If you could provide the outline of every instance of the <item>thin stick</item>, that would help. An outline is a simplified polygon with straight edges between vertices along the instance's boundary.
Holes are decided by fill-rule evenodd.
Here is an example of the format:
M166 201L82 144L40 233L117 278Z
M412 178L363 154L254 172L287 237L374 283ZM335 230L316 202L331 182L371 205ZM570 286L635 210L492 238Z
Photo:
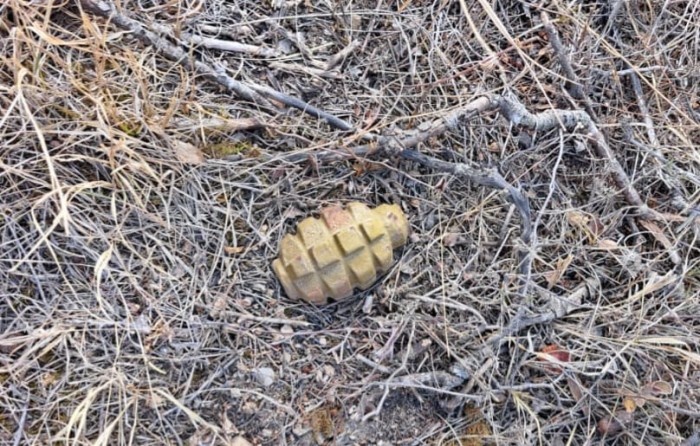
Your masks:
M336 128L345 131L350 131L355 130L353 126L347 122L335 116L317 108L297 98L279 92L269 87L264 86L252 83L249 83L250 88L257 92L291 107L296 108L314 117L325 120L327 123Z
M257 56L268 57L275 57L279 55L275 49L232 41L202 36L187 32L181 32L176 34L172 28L158 23L151 23L150 26L157 31L167 35L172 38L180 37L179 39L193 46L201 46L210 49L236 53L243 53Z
M583 300L595 289L600 285L597 278L591 277L587 281L580 285L572 293L565 297L560 296L545 290L541 290L548 294L551 305L550 310L546 312L530 316L525 315L525 307L521 306L516 314L507 325L497 334L491 338L485 347L485 351L489 351L493 348L497 349L497 347L503 339L514 335L520 331L532 326L545 323L548 323L566 316L575 310L583 308Z
M326 64L325 69L330 70L336 66L344 61L346 57L352 53L356 49L360 46L360 42L354 39L351 43L334 55L329 58Z
M271 104L257 93L244 84L216 71L211 66L191 58L182 47L173 44L165 38L150 30L141 23L118 12L112 3L105 0L80 0L80 5L86 10L96 15L109 19L117 26L130 32L139 40L156 48L166 57L173 60L189 69L195 69L203 75L233 91L242 98L272 109Z
M190 69L194 69L202 75L232 91L242 98L269 109L275 108L264 96L268 97L283 104L300 110L307 114L326 121L332 126L341 130L348 131L353 130L353 126L345 121L319 109L301 100L276 91L268 87L255 84L246 84L236 80L226 74L224 69L217 69L206 63L193 58L180 46L172 43L160 35L148 29L145 25L118 12L112 3L106 0L79 0L82 7L93 14L110 19L113 23L121 28L129 31L138 39L156 48L165 56Z
M550 42L560 64L567 78L566 84L565 85L571 96L577 99L584 99L584 92L582 86L578 81L568 56L559 37L558 32L550 20L548 14L544 11L542 11L541 16L544 27Z
M272 62L268 65L272 68L287 71L299 72L313 76L337 80L343 79L344 77L341 73L334 71L329 71L324 69L309 67L300 64L294 63Z
M402 157L409 160L414 161L431 169L450 173L458 177L467 178L471 181L479 185L502 190L507 192L511 201L519 211L521 215L521 237L525 243L529 243L531 238L532 231L530 210L527 198L518 190L511 185L496 171L492 169L478 169L468 166L467 164L446 162L413 150L406 149L401 152Z
M636 73L630 72L630 78L633 89L637 98L637 103L644 122L651 147L650 153L657 161L660 165L658 172L661 177L670 189L673 196L671 203L677 210L682 212L687 210L694 211L681 192L682 188L679 179L680 174L673 163L669 163L664 155L659 150L660 145L644 96L641 84ZM663 169L665 168L669 170L670 175L666 175Z
M591 120L588 125L588 132L594 143L593 145L596 150L596 153L607 161L616 185L622 190L623 194L628 202L639 209L639 215L644 218L651 219L659 219L658 214L649 208L642 200L636 189L632 184L628 176L618 161L607 143L605 138L598 129L595 123Z

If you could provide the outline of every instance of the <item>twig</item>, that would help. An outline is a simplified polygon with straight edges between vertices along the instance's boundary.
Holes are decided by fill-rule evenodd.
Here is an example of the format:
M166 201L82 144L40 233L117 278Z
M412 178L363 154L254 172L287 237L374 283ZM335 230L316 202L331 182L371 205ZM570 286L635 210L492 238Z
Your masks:
M272 109L271 104L264 98L244 84L216 71L207 64L190 58L183 48L173 44L165 38L150 30L141 23L118 12L112 3L105 0L79 0L82 7L86 10L94 14L111 20L115 25L132 33L137 39L158 49L164 56L179 63L187 68L193 68L205 76L233 91L242 98Z
M544 11L542 11L541 16L543 24L548 36L553 49L566 76L567 80L565 85L571 96L577 99L583 99L584 93L582 86L576 79L578 79L571 65L568 55L563 46L556 29L550 20L548 14Z
M616 19L622 6L624 2L623 0L615 0L612 8L608 16L606 25L603 34L604 37L615 24Z
M480 369L460 391L464 393L469 392L475 383L476 379L484 373L493 363L500 344L503 339L511 336L526 328L540 324L548 323L566 316L575 310L583 308L583 300L591 294L594 289L598 288L600 284L597 278L593 276L587 280L567 297L561 297L547 291L542 290L550 295L550 311L531 316L525 314L526 309L525 305L520 306L516 314L506 326L486 343L481 350L481 354L487 358ZM451 407L456 407L460 400L455 398L449 402Z
M584 110L570 110L552 109L537 113L530 112L518 99L511 95L507 96L495 96L492 100L498 105L498 109L511 123L535 130L540 131L546 131L561 126L569 131L574 130L580 126L590 126L592 119Z
M25 427L29 405L30 401L28 397L27 400L23 406L19 422L17 424L17 429L14 435L13 446L17 446L21 444L23 439L25 436Z
M630 181L628 176L609 147L605 138L598 129L595 123L591 120L588 124L588 128L589 134L594 143L593 145L598 155L607 161L616 185L621 189L628 203L638 208L640 217L653 220L660 218L658 214L649 208L642 200L639 194Z
M637 100L638 106L642 115L644 123L647 129L647 134L654 149L658 149L659 143L649 112L643 93L640 81L635 72L630 73L630 78ZM663 161L663 156L654 150L654 156Z
M460 385L464 382L464 378L458 376L444 371L432 371L434 372L418 373L398 377L385 384L392 386L394 385L399 386L421 386L430 385L442 389L452 389Z
M589 118L587 123L589 134L593 137L596 153L607 161L617 186L621 189L627 201L638 208L643 219L650 220L659 219L659 215L645 204L630 181L628 176L609 147L605 138L598 129L592 116L593 112L589 98L583 94L577 77L570 64L569 58L547 13L543 11L541 15L545 29L548 33L553 48L568 79L567 88L574 98L584 99ZM663 165L667 165L663 156L658 151L659 143L643 95L640 82L633 70L629 74L637 99L638 105L643 116L650 142L653 146L652 153ZM669 185L673 195L672 203L677 209L682 211L688 209L691 213L691 221L694 221L696 211L691 208L681 193L681 189L673 164L668 168L673 170L669 178L661 172L661 176ZM680 257L669 245L664 235L656 231L651 232L669 251L669 256L676 263L680 263ZM620 3L617 2L613 15L617 14ZM612 25L614 18L612 18L608 25Z
M368 144L351 147L342 146L334 150L327 150L311 154L307 153L292 153L283 155L284 160L290 162L299 162L307 160L312 157L318 162L328 162L368 156L378 153L385 153L398 154L402 149L412 148L429 139L440 135L449 129L457 126L461 120L462 121L483 112L497 108L497 103L492 102L491 97L483 96L456 110L445 117L440 118L425 126L421 126L422 130L414 133L404 132L396 136L379 136L369 133L364 138L372 141Z
M200 119L188 118L176 118L171 120L170 124L180 130L184 130L191 131L203 129L216 129L228 131L235 131L248 130L266 127L265 123L255 118L215 118L204 118Z
M294 410L291 406L280 402L274 398L265 394L252 389L237 388L233 389L227 389L234 392L238 392L247 394L251 394L257 397L269 402L275 406L283 410L288 415L292 417L298 416L298 412Z
M659 70L663 71L667 69L667 67L656 65L652 66L644 67L638 67L620 70L611 71L607 70L603 70L598 68L592 67L592 71L608 77L610 77L614 75L619 76L627 76L633 73L642 73Z
M309 67L299 64L293 63L273 62L269 64L271 68L287 71L299 72L322 78L337 80L343 79L343 75L335 71L329 71L324 69Z
M279 92L269 87L264 86L252 83L249 83L250 88L257 92L291 107L296 108L314 117L325 120L328 124L340 130L349 131L355 130L353 126L345 121L333 115L323 111L297 98Z
M487 358L481 366L470 378L459 391L462 394L469 394L473 388L490 367L492 367L495 361L495 357L492 355ZM445 407L451 410L456 408L463 400L460 396L455 396L446 402Z
M258 56L269 57L275 57L279 55L277 50L270 48L253 45L232 41L202 36L187 32L176 33L173 29L165 25L158 23L151 23L149 26L159 32L167 35L172 38L178 38L188 44L227 52L242 53Z
M312 325L309 322L297 320L281 318L273 318L233 312L226 312L226 315L232 317L237 318L241 320L248 320L265 324L271 324L284 325L295 326L308 327ZM224 324L222 328L227 329L227 324Z
M682 212L687 210L691 210L692 206L687 202L681 191L682 189L679 179L679 173L673 163L669 163L664 156L659 150L660 145L644 96L641 84L636 73L632 72L630 76L631 83L636 96L639 110L642 115L643 120L651 146L650 152L660 165L659 175L669 187L673 196L671 203L677 210ZM664 167L670 170L670 175L666 175L663 171Z
M581 123L585 125L588 129L589 134L593 140L593 145L598 155L607 161L616 185L622 190L627 202L639 209L641 217L649 219L659 219L658 215L653 211L647 207L630 181L628 176L609 147L605 138L602 133L598 129L592 116L592 109L590 105L590 101L585 95L581 95L586 101L586 107L589 113L581 112L585 114ZM541 16L546 29L550 35L550 40L565 73L571 83L575 85L580 85L579 81L570 64L569 59L547 14L543 11Z
M382 373L387 374L391 373L390 369L370 359L359 353L354 356L359 360L359 361L372 368Z
M428 156L416 151L406 149L401 152L402 157L409 160L417 162L431 169L451 173L458 177L466 178L477 184L488 187L503 190L507 192L512 202L519 211L522 217L521 222L522 238L525 243L529 243L532 232L530 210L527 198L519 191L512 186L496 171L492 169L476 169L462 163L453 163L447 162Z
M535 325L547 323L563 317L580 308L584 299L599 285L597 278L592 277L580 286L567 297L561 297L546 291L550 296L551 307L549 311L531 316L525 316L525 308L523 305L505 328L503 328L500 333L496 335L489 340L489 344L494 347L498 345L502 339L509 337L524 329Z
M559 150L556 161L553 167L549 187L548 193L534 222L532 232L532 248L535 252L537 245L537 229L541 219L556 189L556 185L557 173L563 157L564 149L564 141L562 133L560 132L560 138ZM521 297L527 295L527 288L530 281L530 269L525 277L523 288L521 290Z
M614 155L607 143L606 139L599 130L590 114L583 111L577 111L574 119L587 127L589 134L592 138L594 147L598 155L607 161L616 184L622 191L628 203L639 208L642 217L650 219L658 219L656 213L649 209L643 201L634 187L631 183L628 176ZM572 85L581 86L577 78L570 65L569 60L546 13L543 11L542 16L546 29L548 23L552 33L550 38L564 71ZM569 116L573 118L573 116L552 110L550 111L561 117ZM591 108L587 102L587 108L590 112ZM563 122L563 125L568 128L567 122ZM528 126L527 122L522 124ZM584 99L586 95L581 95Z
M325 69L330 70L336 66L344 61L346 57L354 51L360 46L360 41L354 40L340 51L334 55L329 58L326 64Z
M118 12L112 3L106 0L79 0L82 7L93 14L110 19L114 23L121 28L129 31L137 38L145 43L153 46L165 56L181 64L187 68L194 69L209 79L236 93L240 97L270 109L275 107L264 97L268 97L283 104L300 110L310 115L324 120L334 127L346 131L354 129L352 125L343 120L316 108L301 100L276 91L268 87L255 84L246 84L238 81L227 75L223 69L216 69L208 64L193 58L181 47L172 43L167 39L148 29L145 25Z

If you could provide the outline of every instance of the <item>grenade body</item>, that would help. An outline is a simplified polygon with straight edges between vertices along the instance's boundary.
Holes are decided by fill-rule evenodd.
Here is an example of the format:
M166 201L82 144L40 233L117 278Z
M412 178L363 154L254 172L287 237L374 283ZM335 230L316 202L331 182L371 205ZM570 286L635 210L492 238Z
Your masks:
M273 262L272 266L286 293L292 300L301 299L316 304L326 304L329 298L340 300L352 296L354 288L367 289L375 282L378 276L387 270L393 262L393 250L405 244L409 231L408 221L398 205L382 205L373 210L361 203L355 202L347 205L345 209L337 205L324 208L320 211L320 219L311 217L299 222L296 234L288 234L282 239L279 256Z

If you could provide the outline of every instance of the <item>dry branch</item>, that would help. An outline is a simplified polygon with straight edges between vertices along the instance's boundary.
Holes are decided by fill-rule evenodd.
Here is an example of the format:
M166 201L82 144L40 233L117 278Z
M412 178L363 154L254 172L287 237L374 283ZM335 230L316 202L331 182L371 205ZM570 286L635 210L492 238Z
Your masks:
M495 346L503 339L512 336L518 332L532 326L539 324L548 323L566 316L576 310L581 309L583 300L588 297L593 290L597 289L600 285L596 277L592 277L581 285L567 297L558 296L543 290L548 296L551 308L548 311L534 315L528 316L524 313L525 307L521 307L516 315L502 331L490 340L490 344Z
M443 161L410 149L455 127L461 122L475 115L489 111L497 110L510 122L515 125L538 131L546 131L560 126L570 132L580 128L586 129L596 151L608 164L614 180L628 202L639 209L640 216L647 218L658 218L657 214L647 207L589 114L581 110L568 110L554 109L532 114L515 96L506 96L492 95L479 98L445 116L419 128L424 129L412 133L406 132L397 136L378 136L369 133L364 137L373 141L369 144L323 152L315 155L317 161L328 161L381 154L398 155L433 169L444 171L469 179L477 184L506 191L522 217L521 226L521 238L526 243L530 243L532 230L529 206L525 197L496 172ZM296 162L307 160L310 155L306 153L294 153L283 156L286 161ZM520 273L528 275L530 262L529 255L522 255L520 263Z
M678 211L683 212L685 211L696 212L687 201L681 192L682 188L679 179L680 173L673 163L669 163L665 156L659 150L660 144L645 100L641 84L636 73L633 70L629 75L634 92L636 97L639 110L642 115L643 120L651 147L649 151L659 165L657 172L667 185L673 196L671 203ZM663 171L664 167L670 171L668 175Z
M132 33L137 39L158 49L164 56L181 64L187 68L195 69L203 75L226 87L242 98L268 108L272 108L271 104L257 93L244 84L216 71L209 65L191 58L183 48L170 42L165 38L150 30L140 22L118 12L112 3L104 0L79 0L82 8L94 14L111 20L115 25Z
M172 28L158 23L151 23L150 26L157 31L162 33L173 39L178 38L188 44L194 46L200 46L206 48L228 52L250 54L250 55L266 57L275 57L279 55L275 49L232 41L202 36L187 32L175 33Z
M584 92L571 65L568 55L564 48L558 33L555 27L551 22L547 13L543 11L541 15L544 27L546 31L553 49L567 78L566 87L573 98L580 99L584 99Z
M335 71L330 71L320 68L308 67L304 65L294 63L272 62L268 65L272 68L285 71L297 72L307 74L311 76L336 80L343 79L343 75Z
M324 120L334 127L344 131L352 130L353 126L345 121L319 109L301 100L260 85L243 83L232 78L222 69L218 69L189 55L181 46L173 44L167 39L152 31L145 25L119 12L113 4L105 0L79 0L81 6L86 10L96 15L109 19L119 27L130 32L141 41L156 48L166 57L177 62L190 69L194 69L207 78L232 91L242 98L253 102L268 109L274 109L273 105L265 98L268 97L291 107L296 108L312 116Z
M568 80L567 88L574 97L585 100L587 112L583 123L588 129L589 134L592 138L596 154L607 161L616 185L621 189L628 203L638 208L641 217L649 219L657 219L658 215L647 207L632 184L629 178L610 148L604 136L599 130L593 118L589 99L580 88L580 82L570 63L569 57L560 40L558 34L547 13L543 11L541 15L544 27L549 36L552 47Z
M610 165L616 182L623 191L628 201L641 209L644 215L649 215L650 211L644 204L589 115L583 111L551 110L536 114L529 112L521 102L504 96L493 96L480 98L430 126L428 130L400 139L393 137L375 137L366 134L365 139L375 139L372 144L357 147L351 151L352 156L362 156L371 154L378 148L385 150L400 152L443 133L448 129L455 126L458 121L466 116L492 109L497 109L513 124L537 130L547 130L561 124L565 129L572 130L581 124L587 126L600 155L606 158ZM112 4L104 0L80 0L82 6L91 12L110 19L117 25L132 32L136 37L156 47L165 55L189 67L193 67L209 78L237 93L244 98L266 106L270 104L263 96L271 98L284 104L301 110L310 115L324 120L334 127L348 131L353 129L352 125L303 101L262 85L242 83L231 78L221 70L216 70L207 64L197 60L190 61L186 52L180 47L172 43L146 28L143 24L118 12ZM476 183L492 187L503 188L505 182L504 178L493 177L492 173L480 173L462 166L450 167L450 172L474 179ZM522 196L513 195L516 189L509 186L507 190L523 217L529 216L529 210L524 207ZM417 162L445 169L447 164L408 152L407 155ZM296 161L306 159L306 155L293 154L287 160ZM523 232L523 240L529 240L529 232ZM493 179L484 182L488 177Z
M406 159L416 162L424 166L434 170L450 173L461 178L466 178L479 185L500 190L503 190L507 192L512 202L520 212L522 218L521 221L522 226L521 237L525 243L529 243L531 239L532 230L529 204L527 199L521 192L511 185L494 169L476 169L463 163L455 163L447 162L426 155L414 150L405 149L401 152L401 156Z

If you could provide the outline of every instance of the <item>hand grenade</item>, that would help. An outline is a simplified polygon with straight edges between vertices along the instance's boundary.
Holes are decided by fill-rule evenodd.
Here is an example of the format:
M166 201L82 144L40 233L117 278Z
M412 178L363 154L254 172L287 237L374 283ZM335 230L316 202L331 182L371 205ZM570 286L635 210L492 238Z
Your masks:
M339 204L323 208L320 212L321 219L310 217L298 223L296 235L288 234L282 239L279 257L273 261L272 266L288 297L295 300L300 298L313 304L327 304L329 298L340 300L350 297L355 287L364 290L373 284L379 275L387 271L393 262L393 250L405 244L409 233L409 223L398 205L381 205L373 210L360 202L352 202L344 210Z

